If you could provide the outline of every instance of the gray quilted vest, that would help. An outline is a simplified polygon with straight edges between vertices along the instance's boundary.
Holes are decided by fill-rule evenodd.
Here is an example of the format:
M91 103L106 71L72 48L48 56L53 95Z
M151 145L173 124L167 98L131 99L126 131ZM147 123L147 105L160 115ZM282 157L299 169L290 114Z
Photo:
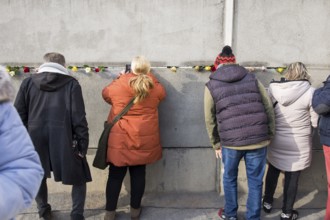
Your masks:
M245 68L235 64L231 65L225 65L217 69L217 71L210 76L210 80L206 85L210 91L216 106L216 115L221 142L222 146L240 146L256 144L269 139L268 130L268 120L256 80L255 75L249 74Z

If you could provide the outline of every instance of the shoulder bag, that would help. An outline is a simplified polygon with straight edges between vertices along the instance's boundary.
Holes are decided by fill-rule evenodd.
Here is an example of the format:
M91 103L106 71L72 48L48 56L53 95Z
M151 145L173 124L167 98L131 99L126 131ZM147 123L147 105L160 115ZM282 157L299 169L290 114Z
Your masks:
M112 122L108 123L106 120L104 124L104 129L99 139L98 146L95 157L93 161L93 166L100 169L105 169L108 165L107 160L107 156L108 140L110 131L113 126L121 117L125 115L132 106L134 102L135 98L134 96L122 111L114 118Z

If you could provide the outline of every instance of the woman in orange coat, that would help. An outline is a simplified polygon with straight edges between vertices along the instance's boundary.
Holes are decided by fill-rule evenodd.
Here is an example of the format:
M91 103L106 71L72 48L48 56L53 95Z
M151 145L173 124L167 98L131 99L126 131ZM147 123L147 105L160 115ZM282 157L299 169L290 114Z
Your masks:
M115 80L102 90L103 99L112 106L108 118L108 122L111 122L121 111L133 97L136 97L133 105L130 109L112 128L109 136L108 143L107 159L110 164L108 180L106 190L106 214L104 220L114 220L116 207L123 180L126 174L128 168L130 173L131 185L131 215L132 219L139 219L141 211L141 200L144 193L145 185L145 175L146 165L161 159L162 153L162 149L160 143L158 112L158 106L166 95L164 88L158 81L155 76L150 73L150 63L143 57L139 56L134 58L131 64L131 72L121 75Z

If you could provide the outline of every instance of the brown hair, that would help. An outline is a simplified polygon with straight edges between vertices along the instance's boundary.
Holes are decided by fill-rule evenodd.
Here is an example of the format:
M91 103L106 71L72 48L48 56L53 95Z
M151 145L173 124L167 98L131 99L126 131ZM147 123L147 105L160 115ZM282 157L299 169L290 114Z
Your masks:
M59 64L65 67L65 58L62 54L54 52L49 52L51 53L46 53L43 58L45 62L51 62Z
M138 56L134 58L133 59L131 65L131 66L133 74L137 75L130 79L129 83L135 93L136 97L134 103L139 103L149 95L149 90L153 88L154 85L152 79L147 75L150 71L150 64L148 60L144 57L142 56Z

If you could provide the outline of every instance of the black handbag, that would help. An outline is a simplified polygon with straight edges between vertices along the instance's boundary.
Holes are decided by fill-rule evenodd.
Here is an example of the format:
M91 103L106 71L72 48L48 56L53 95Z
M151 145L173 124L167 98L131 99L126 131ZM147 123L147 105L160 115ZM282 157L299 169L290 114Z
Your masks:
M112 122L108 123L106 120L104 124L104 129L99 139L98 146L93 162L93 166L100 169L104 170L108 165L107 160L107 156L108 140L110 131L113 126L122 116L126 114L133 104L135 99L135 97L130 100L130 101L122 111L114 118Z

